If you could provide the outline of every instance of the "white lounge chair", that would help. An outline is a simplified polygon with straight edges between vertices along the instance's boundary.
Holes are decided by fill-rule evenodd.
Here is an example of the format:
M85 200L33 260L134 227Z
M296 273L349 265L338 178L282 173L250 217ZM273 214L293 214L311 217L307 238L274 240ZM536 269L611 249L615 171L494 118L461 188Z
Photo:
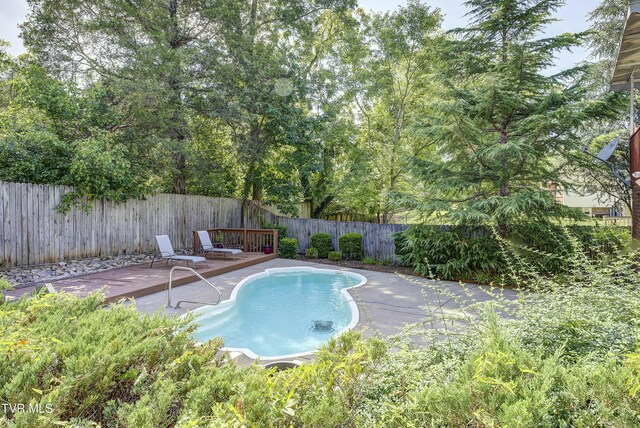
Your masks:
M221 243L212 244L208 231L197 231L200 242L200 245L205 254L205 258L207 253L223 253L225 257L229 254L233 255L234 261L237 255L244 255L243 251L238 249L232 249L224 248L224 245Z
M196 263L202 262L206 262L206 258L201 256L177 255L174 251L168 235L159 235L155 237L161 253L154 255L150 267L152 267L154 262L157 258L167 258L167 263L174 260L179 261L186 261L187 263L192 262L195 269Z

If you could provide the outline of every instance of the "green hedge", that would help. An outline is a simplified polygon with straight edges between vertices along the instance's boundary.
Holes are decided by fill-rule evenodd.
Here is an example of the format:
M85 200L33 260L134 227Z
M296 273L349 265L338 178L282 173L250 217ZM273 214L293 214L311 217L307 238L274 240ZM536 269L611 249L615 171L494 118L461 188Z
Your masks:
M342 258L342 253L338 251L332 251L328 253L328 258L333 261L340 261Z
M305 255L309 258L318 258L318 250L315 248L312 247L307 249Z
M327 258L330 251L334 251L333 250L332 238L330 234L326 233L317 233L312 235L310 239L310 243L311 247L316 248L318 252L318 257L323 258Z
M360 259L362 256L362 235L357 233L348 233L339 237L339 249L342 253L345 258L352 259Z
M574 226L562 226L551 224L528 223L508 226L502 245L493 229L486 227L417 225L395 235L395 249L396 259L401 263L413 267L417 273L424 275L435 274L444 279L466 277L479 272L498 274L506 272L510 264L514 266L524 263L543 273L560 273L566 271L571 265L572 255L579 251L594 259L621 249L630 241L629 229L617 227Z
M298 244L297 239L293 238L284 238L278 242L279 257L285 258L294 259L298 257Z

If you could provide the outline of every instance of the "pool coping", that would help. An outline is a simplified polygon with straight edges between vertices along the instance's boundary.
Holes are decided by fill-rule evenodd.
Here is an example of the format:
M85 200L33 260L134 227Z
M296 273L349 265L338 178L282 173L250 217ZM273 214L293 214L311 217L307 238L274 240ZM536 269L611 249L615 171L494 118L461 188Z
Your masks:
M234 286L229 299L223 301L216 305L205 305L189 311L181 317L185 317L191 314L201 312L213 306L219 307L223 305L230 306L235 302L239 290L247 283L253 280L270 276L270 274L292 272L307 272L323 274L339 274L349 277L358 281L356 285L349 286L340 290L351 311L351 322L344 328L335 333L332 337L337 336L356 327L360 319L359 309L355 300L347 290L359 287L367 283L367 278L359 273L338 269L324 269L307 266L299 266L295 267L286 267L268 268L261 272L247 276ZM223 347L222 350L230 352L239 352L254 360L267 361L273 361L308 356L316 353L317 349L305 352L275 356L260 356L248 348ZM197 314L194 320L197 323Z

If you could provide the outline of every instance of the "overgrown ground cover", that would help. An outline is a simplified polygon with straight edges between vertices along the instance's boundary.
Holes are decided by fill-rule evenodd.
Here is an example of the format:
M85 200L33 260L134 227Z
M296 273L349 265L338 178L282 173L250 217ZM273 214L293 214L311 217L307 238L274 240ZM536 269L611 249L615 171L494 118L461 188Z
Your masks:
M491 304L471 301L455 317L432 302L425 302L425 324L409 327L406 334L389 340L363 339L354 331L334 340L319 352L317 362L283 372L272 372L257 366L238 369L219 352L220 342L214 341L198 346L190 337L184 321L156 315L150 317L120 303L105 308L99 294L82 300L69 295L40 295L30 299L0 305L0 403L50 404L51 413L2 412L1 426L29 427L70 426L158 427L230 426L395 427L416 426L624 427L640 425L640 349L638 345L640 294L637 289L640 278L632 255L620 253L605 255L594 261L574 242L574 252L566 259L569 267L562 276L539 276L534 267L513 257L513 280L525 283L529 289L516 303L501 299L497 287ZM451 295L444 289L439 290L443 302L469 302L473 289L466 295ZM405 338L421 334L430 346L415 348ZM436 287L427 281L417 279L426 287Z

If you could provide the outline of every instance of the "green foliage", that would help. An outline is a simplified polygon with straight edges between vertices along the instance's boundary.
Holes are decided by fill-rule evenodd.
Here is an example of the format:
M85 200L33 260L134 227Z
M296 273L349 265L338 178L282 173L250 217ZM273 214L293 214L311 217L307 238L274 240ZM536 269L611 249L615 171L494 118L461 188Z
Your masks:
M0 420L7 426L23 427L64 425L93 426L225 426L242 423L252 426L345 426L354 424L354 416L350 410L366 386L370 371L385 354L385 346L378 340L363 342L359 333L351 332L332 340L319 352L316 364L277 374L255 366L239 370L220 355L221 340L213 340L199 346L188 337L193 328L187 326L188 319L141 314L134 307L117 304L104 308L104 299L96 294L83 299L64 294L43 294L17 303L0 305L0 328L3 332L3 343L0 349L0 396L11 403L51 404L52 413L9 412L0 408Z
M310 243L312 247L316 248L318 253L318 257L327 259L329 252L333 251L333 247L332 238L330 234L326 233L315 233L310 238Z
M617 117L615 104L594 96L587 97L588 90L585 86L571 83L580 76L580 70L566 70L562 76L551 76L546 72L557 54L580 44L586 35L565 33L554 37L542 37L546 27L552 20L552 16L561 5L561 1L470 0L465 3L469 8L470 26L453 31L455 37L441 50L444 67L442 84L436 87L430 102L426 102L424 119L415 128L424 138L424 143L435 146L437 156L413 156L410 164L416 191L396 194L395 201L400 208L418 211L424 218L443 217L452 223L471 225L497 221L503 234L503 225L528 218L533 221L553 217L575 217L579 214L555 202L552 192L540 187L540 183L565 183L570 175L574 154L584 144L576 132L584 123Z
M281 240L279 240L278 245L279 256L284 258L293 259L298 258L298 243L297 239L293 238L284 238Z
M7 79L0 78L0 108L0 180L46 184L61 184L74 186L75 192L67 197L62 208L66 208L73 200L81 201L104 197L119 201L140 196L150 189L151 179L150 161L153 157L153 146L145 134L132 132L125 127L121 130L113 123L122 119L112 104L111 93L99 84L92 84L80 89L52 77L28 55L9 62Z
M338 241L339 245L340 252L348 259L357 259L359 260L362 256L362 235L355 233L348 233L339 237Z
M311 247L307 249L305 255L309 258L318 258L319 256L318 250L315 248Z
M190 392L200 387L206 377L218 377L221 383L219 391L224 391L223 383L233 375L233 369L219 368L221 361L216 355L222 342L212 341L199 348L189 337L190 328L184 329L187 320L140 314L135 308L117 304L104 309L104 299L96 294L83 299L66 294L43 294L11 304L0 305L0 328L3 332L3 344L0 348L0 396L12 403L31 403L52 404L53 413L47 414L22 412L11 415L12 426L54 426L56 421L68 421L74 418L77 424L99 423L105 426L113 426L117 420L131 424L134 419L147 426L169 426L178 422L172 404L187 398ZM163 402L156 392L160 383L170 385L175 396ZM191 375L192 370L204 372ZM133 412L147 407L145 412Z
M479 340L479 346L453 367L443 363L432 364L425 373L430 373L421 385L410 384L403 391L403 397L376 409L368 422L373 426L395 425L402 426L561 426L633 425L640 409L638 401L630 397L625 384L631 371L610 359L599 364L584 358L570 365L561 362L561 351L548 355L523 347L501 330L488 330ZM400 370L406 367L413 369L410 358L421 358L417 352L412 355L404 355ZM422 376L423 370L415 372L415 376ZM404 374L410 380L412 372ZM366 408L376 408L373 403ZM377 396L376 404L382 400Z
M39 131L35 130L24 134L15 140L10 137L6 137L0 140L0 180L11 182L26 182L38 184L62 184L66 182L72 155L69 147L58 139L55 135L45 131Z
M287 228L286 226L276 225L278 224L264 223L266 224L262 224L261 228L264 229L278 230L278 237L279 241L287 237Z
M32 2L29 16L22 26L23 42L50 82L42 79L28 84L35 107L45 109L48 116L56 118L52 132L70 148L75 141L101 137L100 132L113 133L129 152L128 162L143 164L144 181L155 190L216 196L236 196L273 203L283 212L293 214L301 196L331 200L334 190L327 187L328 178L332 173L335 148L348 138L335 135L332 117L343 108L345 95L339 79L332 79L336 55L331 46L351 24L350 10L355 8L355 0L261 2L253 9L250 3L234 0L220 4L197 0L182 8L182 2L161 2L145 0L132 9L118 0L74 2L69 1L39 0ZM15 92L13 82L0 89L0 103ZM4 76L6 53L0 50L0 73ZM16 103L26 113L24 103ZM142 172L134 167L133 176ZM110 48L104 49L106 39Z
M437 58L438 34L441 30L442 15L439 10L423 2L412 0L392 11L384 13L359 14L357 27L345 37L345 44L340 50L342 60L347 68L347 94L354 98L354 106L362 117L366 117L366 125L359 127L346 169L344 189L336 195L336 204L342 211L387 224L397 209L389 202L389 192L411 190L407 186L407 175L403 173L406 157L413 155L422 156L433 151L412 130L423 114L424 95L430 92L430 79L425 77L437 73L440 65Z
M328 253L328 259L334 261L338 261L342 260L342 253L339 251L332 251Z
M580 249L593 259L598 259L605 255L615 253L623 248L629 243L630 235L628 229L616 227L574 226L562 226L546 223L519 223L507 227L505 242L509 247L506 252L497 237L496 230L486 227L444 226L414 226L394 237L397 257L401 263L414 267L415 271L423 275L435 274L443 278L451 279L463 277L469 278L482 273L494 276L505 273L514 262L516 257L533 266L544 274L565 272L573 267L570 255L575 251L574 244L580 245Z
M241 178L241 170L237 162L237 149L233 144L231 136L232 132L231 128L226 126L220 121L208 120L203 117L197 116L190 120L189 127L191 138L187 153L187 193L215 197L232 197L236 195L238 190L238 184Z
M10 290L14 288L13 284L1 276L0 277L0 292Z
M126 147L100 139L89 138L75 143L74 148L74 155L69 172L71 182L75 185L75 192L65 195L67 204L84 196L90 201L101 198L117 201L125 201L132 197L142 197L145 184L141 176L134 174L135 167L129 162ZM63 205L62 209L68 208L68 205Z
M615 60L618 49L620 38L627 15L629 6L629 0L602 0L598 6L590 12L588 16L591 26L588 36L588 43L593 57L606 60L608 64Z
M290 370L275 372L254 365L240 369L221 356L219 339L197 345L190 337L189 319L139 313L133 305L112 304L104 308L104 298L95 294L83 299L67 294L42 294L10 304L0 304L0 329L4 337L0 349L0 397L9 402L51 404L52 413L9 413L0 408L0 419L5 425L18 427L75 425L179 427L208 426L311 426L315 427L494 426L635 426L640 414L640 355L636 339L640 300L636 287L640 279L633 257L616 255L606 263L592 262L578 251L568 255L576 268L560 278L535 275L526 278L535 292L521 293L518 299L502 299L497 291L487 289L492 302L482 303L486 296L474 287L449 291L431 280L422 285L448 304L430 311L426 318L431 327L423 332L426 345L416 349L396 341L362 340L360 332L351 331L331 340L317 352L317 359ZM460 319L462 307L471 309L471 318ZM511 315L502 319L498 313L507 311Z
M635 266L634 257L616 253L603 260L591 260L578 248L567 255L574 268L562 276L541 276L532 265L521 266L520 272L510 272L535 292L520 293L517 299L504 299L500 292L490 292L492 303L483 304L472 287L449 291L426 281L423 285L449 303L446 308L434 309L428 317L432 326L424 333L434 342L430 348L389 355L383 369L374 375L362 408L365 424L371 426L595 426L600 425L629 426L640 415L637 334L639 296L636 285L640 277ZM473 314L469 318L451 309L451 301L456 309L469 308ZM433 323L439 323L447 327L438 328ZM502 319L498 313L510 315Z
M640 277L633 254L627 255L619 253L592 259L577 246L575 251L565 255L573 269L556 276L540 275L533 266L518 268L518 272L508 273L535 292L523 294L516 317L516 322L510 326L511 332L519 338L522 344L532 349L542 350L546 353L553 353L562 347L564 359L570 362L585 357L603 361L613 354L618 358L635 350L638 345L637 327L640 317L638 310L640 299L636 284Z

